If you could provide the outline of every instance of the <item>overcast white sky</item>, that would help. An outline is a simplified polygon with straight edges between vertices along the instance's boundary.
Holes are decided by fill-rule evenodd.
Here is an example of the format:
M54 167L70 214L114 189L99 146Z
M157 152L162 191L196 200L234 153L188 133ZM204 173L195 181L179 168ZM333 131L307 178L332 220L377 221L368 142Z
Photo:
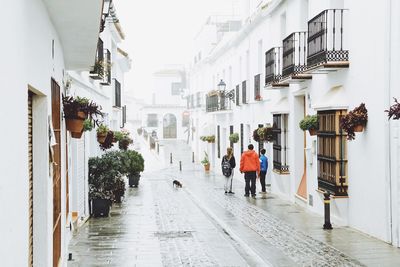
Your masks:
M237 15L239 0L152 0L148 1L124 0L114 0L118 15L120 19L122 27L126 35L126 39L120 47L128 52L132 61L132 70L125 77L125 86L139 98L149 98L152 88L152 73L166 65L173 64L187 64L194 56L192 50L193 38L199 31L209 15L217 14L222 15L231 15L234 8Z

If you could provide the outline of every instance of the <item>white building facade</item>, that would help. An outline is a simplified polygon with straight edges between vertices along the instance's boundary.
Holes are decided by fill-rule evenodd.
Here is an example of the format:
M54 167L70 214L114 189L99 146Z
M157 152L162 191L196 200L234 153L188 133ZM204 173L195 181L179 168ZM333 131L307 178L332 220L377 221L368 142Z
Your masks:
M269 1L250 1L250 7L240 27L224 33L218 23L207 24L196 38L196 50L190 73L190 87L188 98L200 99L190 109L194 137L191 144L198 160L202 160L205 150L209 155L216 171L220 171L220 161L230 143L228 137L230 133L239 133L239 142L233 145L237 160L250 142L259 150L259 145L252 139L253 131L260 126L272 125L274 129L275 142L259 144L266 149L269 160L269 169L267 180L273 193L304 206L315 213L324 214L324 192L331 192L331 214L333 223L352 227L399 247L399 219L400 214L398 121L387 120L386 110L400 94L398 73L400 69L399 44L399 4L395 1L385 1L378 4L372 1L360 3L336 0L273 0ZM348 141L338 127L340 116L365 102L370 120L362 133L357 133L354 141ZM322 122L317 136L311 136L299 128L299 123L305 116L317 114ZM202 142L199 136L216 135L215 143ZM216 91L221 79L227 84L223 93ZM229 26L233 20L226 19Z
M0 46L5 53L0 68L2 73L0 80L5 89L1 100L0 117L2 121L12 131L2 131L1 137L10 141L5 143L0 153L1 165L0 194L1 206L5 212L0 224L0 235L5 241L0 244L0 253L3 266L65 266L68 258L68 244L74 225L74 215L87 217L87 159L89 155L95 155L98 151L94 144L93 136L79 141L72 139L65 127L61 100L63 95L85 96L101 105L108 114L109 123L115 128L123 124L122 107L113 108L113 92L106 93L88 77L95 61L102 21L109 10L108 5L109 1L79 1L16 0L7 3L7 14L5 18L12 27L4 27L3 34L8 38ZM111 45L113 38L109 32L115 23L107 20L106 28L100 36L110 35L108 39L113 50L115 63L112 67L115 73L112 77L120 81L123 88L123 73L131 66L126 54Z

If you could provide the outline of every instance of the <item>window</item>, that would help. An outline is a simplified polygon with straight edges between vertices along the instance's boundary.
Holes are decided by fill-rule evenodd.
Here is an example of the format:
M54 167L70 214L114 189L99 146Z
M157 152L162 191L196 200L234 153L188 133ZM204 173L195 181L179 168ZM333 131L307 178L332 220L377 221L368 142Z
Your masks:
M182 127L189 127L190 123L190 113L186 111L184 113L183 111L182 118Z
M254 77L254 99L257 101L261 100L260 82L260 74L259 74L255 76Z
M319 121L318 142L318 188L338 196L347 196L348 179L347 178L347 147L346 134L340 129L339 124L340 118L346 114L346 112L341 110L336 110L332 111L322 111L318 112Z
M236 105L239 106L240 105L239 101L240 103L240 93L239 95L240 90L240 86L238 84L236 87Z
M147 126L150 127L158 127L158 119L157 114L148 114L147 117Z
M285 174L289 173L288 158L288 130L287 132L288 126L288 114L274 114L273 117L273 133L274 137L273 144L273 170L281 174Z
M244 125L242 124L240 124L240 138L241 154L242 154L244 150Z
M196 107L201 107L201 94L202 93L198 92L196 94Z
M246 83L247 85L246 81L243 81L242 84L242 102L243 104L247 104L247 98L246 87Z
M114 106L117 107L121 107L121 85L118 80L115 79L115 101Z
M220 125L218 125L217 128L217 157L220 158L221 158L220 145Z
M172 83L171 84L171 95L175 96L176 95L180 95L182 87L182 83L178 82L174 82Z

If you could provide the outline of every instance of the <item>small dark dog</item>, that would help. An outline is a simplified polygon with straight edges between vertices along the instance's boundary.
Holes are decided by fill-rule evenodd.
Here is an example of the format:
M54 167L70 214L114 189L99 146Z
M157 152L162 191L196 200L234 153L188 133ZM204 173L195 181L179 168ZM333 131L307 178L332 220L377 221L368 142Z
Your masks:
M180 181L176 180L174 180L173 183L173 187L180 188L182 188L182 185Z

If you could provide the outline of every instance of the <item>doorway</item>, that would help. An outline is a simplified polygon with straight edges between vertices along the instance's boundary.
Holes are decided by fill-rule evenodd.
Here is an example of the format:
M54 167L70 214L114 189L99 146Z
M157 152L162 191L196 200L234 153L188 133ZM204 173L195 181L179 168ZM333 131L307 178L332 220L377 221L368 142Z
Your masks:
M177 120L175 115L173 114L166 114L163 119L163 138L166 139L176 139L177 137Z

